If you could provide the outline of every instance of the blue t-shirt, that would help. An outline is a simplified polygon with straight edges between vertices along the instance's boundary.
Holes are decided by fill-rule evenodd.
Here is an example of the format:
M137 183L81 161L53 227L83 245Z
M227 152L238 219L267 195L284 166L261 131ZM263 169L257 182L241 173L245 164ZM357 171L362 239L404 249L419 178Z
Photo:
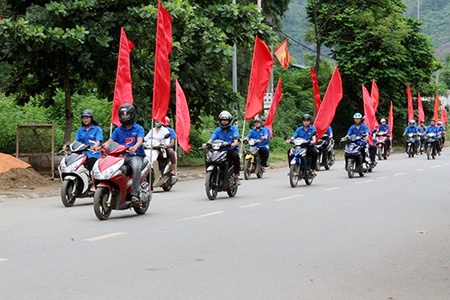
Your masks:
M306 128L303 126L298 127L294 133L293 137L296 138L301 138L305 139L309 141L312 141L313 136L315 136L317 135L317 131L315 127L316 126L311 125L307 127L309 128L304 129Z
M259 130L256 128L252 129L247 136L250 140L251 138L262 141L256 146L259 148L268 147L268 146L270 139L270 133L268 129L264 127L260 127ZM266 139L262 139L262 136L266 136L268 138Z
M130 129L126 129L125 126L120 126L115 129L111 135L111 139L122 145L128 146L130 147L134 146L137 142L137 141L140 136L143 140L145 135L144 128L140 125L134 122ZM145 156L144 148L142 144L135 153L138 156Z
M441 134L446 130L445 126L441 125L442 126L437 126L439 127L439 131Z
M439 132L439 127L435 125L431 125L427 126L427 127L425 131L425 134L430 133L432 133L439 134L440 130Z
M404 133L406 134L413 133L417 133L418 131L418 127L416 126L407 126L405 129Z
M98 126L94 125L90 125L92 126L87 130L86 131L86 126L83 126L78 129L75 138L75 140L89 146L92 146L94 142L98 141L103 142L103 138L102 129ZM88 158L99 158L100 156L100 152L94 152L87 150L82 152L84 153L82 154L86 154Z
M326 129L328 130L324 133L329 136L333 134L333 131L331 126L330 126Z
M175 130L172 128L167 126L166 128L169 130L170 134L170 140L174 140L178 138L177 137Z
M384 125L380 124L378 127L378 131L381 132L390 132L390 126L388 124Z
M359 128L355 125L357 124L353 124L349 129L347 133L347 136L350 136L354 134L357 136L362 137L369 134L369 128L364 124L360 124ZM361 139L361 143L364 145L368 144L367 143L366 141L362 140Z
M235 138L239 138L239 134L238 129L234 126L233 125L228 128L226 132L225 133L225 129L220 128L222 127L217 127L212 134L210 139L213 141L218 139L229 143L233 143ZM237 150L237 147L233 148Z

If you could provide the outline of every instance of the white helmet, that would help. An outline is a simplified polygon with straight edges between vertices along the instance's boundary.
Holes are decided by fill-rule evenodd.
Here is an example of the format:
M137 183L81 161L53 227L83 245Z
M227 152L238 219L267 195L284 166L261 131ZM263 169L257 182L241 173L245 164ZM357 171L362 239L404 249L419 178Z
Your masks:
M227 111L222 111L219 115L218 117L219 121L219 126L224 129L230 127L233 119L232 114ZM221 120L228 120L228 123L225 125L222 124Z

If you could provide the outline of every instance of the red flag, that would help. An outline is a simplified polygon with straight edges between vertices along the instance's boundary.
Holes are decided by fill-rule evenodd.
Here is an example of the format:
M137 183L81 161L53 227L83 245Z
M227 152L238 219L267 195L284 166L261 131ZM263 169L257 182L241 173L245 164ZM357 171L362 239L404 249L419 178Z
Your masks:
M188 107L185 95L177 79L176 81L176 131L178 143L185 152L189 152L191 147L189 142L190 126L190 116Z
M158 15L157 20L156 41L154 75L152 114L152 118L164 124L166 123L165 118L167 113L170 97L170 86L171 82L169 54L172 48L172 17L162 6L159 0L158 1Z
M417 103L418 101L418 122L420 125L420 122L425 120L425 116L423 108L422 101L420 94L420 92L418 92Z
M369 129L370 133L372 133L373 128L376 126L377 122L374 109L373 106L372 99L368 91L364 85L362 85L363 102L364 106L365 123ZM369 134L369 140L370 144L373 144L372 137L371 139L371 134Z
M446 123L448 119L446 110L444 106L442 106L441 111L441 121L443 126L445 126Z
M266 44L256 36L255 41L253 58L249 84L245 114L244 118L247 120L252 118L258 114L262 109L265 94L269 82L271 70L273 66L273 58Z
M394 124L393 119L393 104L391 100L390 103L390 109L388 119L388 124L390 128L391 133L391 137L392 141L394 139L393 132L393 128Z
M330 125L333 119L338 105L341 100L343 95L342 82L338 67L336 67L333 74L331 78L320 107L315 119L314 124L317 130L318 138L320 138L326 131Z
M438 116L439 117L438 113L440 105L440 99L438 94L436 94L435 99L434 109L434 113L433 117L437 123L438 120Z
M320 93L318 83L317 77L315 72L313 68L310 68L310 74L312 82L314 97L315 109L316 115L319 110L321 103Z
M288 49L288 43L286 38L276 49L274 52L275 55L283 68L286 69L290 66L289 65L291 58Z
M374 79L372 82L371 95L370 93L374 112L376 113L378 108L379 102L379 92L378 87Z
M407 96L408 114L408 122L414 118L414 113L412 100L412 96L410 86L408 83L407 88Z
M282 82L281 78L280 78L277 85L272 102L271 106L268 113L265 124L265 128L266 127L269 129L270 133L270 139L271 137L272 139L273 135L272 125L275 117L277 106L281 100L283 96L282 89Z
M118 110L121 105L126 103L133 104L132 89L131 73L130 68L130 53L134 45L132 42L127 39L126 34L123 28L121 28L120 44L119 48L118 61L114 94L112 109L111 123L115 124L116 126L120 126L121 124L118 117Z

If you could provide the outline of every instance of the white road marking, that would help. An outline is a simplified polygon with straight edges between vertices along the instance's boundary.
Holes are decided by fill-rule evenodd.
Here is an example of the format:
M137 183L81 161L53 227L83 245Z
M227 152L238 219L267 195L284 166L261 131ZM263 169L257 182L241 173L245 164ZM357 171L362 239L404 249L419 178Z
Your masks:
M424 171L424 169L418 169L415 171Z
M383 177L378 177L378 179L387 179L389 177L385 176L381 176Z
M259 203L253 203L255 204L251 204L240 206L238 207L240 208L249 208L259 206L263 204Z
M399 176L407 174L404 172L400 172L402 173L397 173L393 175L395 176Z
M356 182L352 183L354 184L358 184L367 183L374 181L371 179L369 180L362 181Z
M305 195L295 195L293 196L286 197L282 198L273 200L276 201L276 202L288 200L301 197Z
M430 168L437 168L443 166L441 165L433 165L435 166L430 166Z
M10 260L7 258L0 258L0 262L4 262Z
M341 188L339 187L334 187L325 189L323 189L327 191L331 191L336 190Z
M124 232L116 232L118 233L113 233L105 235L90 238L83 240L91 242L105 239L117 236L127 234Z
M202 218L210 216L220 214L225 212L223 211L218 211L216 212L211 213L195 216L181 219L174 221L177 222L191 220L199 219Z

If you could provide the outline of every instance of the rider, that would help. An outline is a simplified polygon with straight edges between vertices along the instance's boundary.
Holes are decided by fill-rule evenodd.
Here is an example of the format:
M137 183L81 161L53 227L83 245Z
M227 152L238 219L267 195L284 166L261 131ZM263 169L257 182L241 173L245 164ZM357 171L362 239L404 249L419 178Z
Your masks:
M262 141L256 145L259 149L259 151L261 158L261 165L264 171L264 167L268 167L267 163L270 151L269 145L270 135L268 128L262 127L262 122L260 118L256 117L253 122L255 127L255 128L250 131L248 135L244 140L253 139L254 139Z
M370 132L368 127L363 123L362 122L363 116L359 113L354 113L353 117L355 124L352 125L348 130L347 135L342 139L345 140L350 136L354 134L355 135L359 137L362 137L361 142L363 146L367 145L368 141L368 136ZM376 147L374 146L370 146L369 144L369 147L370 165L374 166L375 164ZM366 154L365 151L365 147L361 147L362 152L364 158ZM347 159L346 157L345 169L347 169Z
M82 152L87 156L87 160L85 164L86 168L91 171L93 166L98 158L100 157L99 147L103 139L102 129L98 125L98 123L94 119L93 112L87 109L82 112L81 117L81 122L82 126L78 129L74 140L80 142L86 145L91 145L90 149Z
M139 194L141 174L141 167L145 154L143 146L142 146L145 133L143 127L135 122L136 115L136 111L133 105L129 104L122 104L119 108L118 112L119 120L122 125L116 128L113 132L110 138L104 145L105 146L113 142L116 142L122 145L129 146L128 153L125 157L125 163L131 167L133 176L132 179L132 183L131 198L132 202L139 202Z
M435 147L438 154L439 155L440 155L440 151L439 142L437 137L438 137L440 130L439 132L439 127L435 125L436 122L434 118L430 120L430 125L428 126L427 127L424 133L425 134L430 133L434 133L436 134L436 138L434 144L435 142Z
M413 118L411 121L410 119L409 125L406 127L404 132L403 135L404 136L411 133L416 134L420 131L419 130L418 126L416 126L416 122ZM416 139L415 144L416 150L419 149L419 141L420 140ZM405 152L407 151L407 143L405 138L404 142Z
M328 135L330 139L333 139L333 130L331 126L329 126L324 134Z
M386 119L382 118L381 120L380 118L380 124L376 127L375 128L375 134L378 132L386 132L387 134L386 144L386 148L384 149L389 149L391 145L391 141L390 137L391 135L391 131L390 126L386 123Z
M240 160L238 152L239 134L237 127L232 125L233 118L231 114L227 111L223 111L218 115L219 122L219 126L213 132L210 138L207 143L211 143L215 140L222 140L231 144L227 152L227 156L228 160L232 162L234 166L234 178L236 185L240 185L239 175L240 171ZM206 143L202 146L205 147Z
M170 130L161 123L156 121L155 124L155 128L149 131L144 138L144 142L150 139L154 139L166 147L166 152L172 166L171 174L176 177L177 167L177 162L175 153L172 147L174 143L171 142L170 134L171 136ZM161 161L162 157L159 156L157 161ZM169 137L165 136L169 135Z
M302 138L308 140L310 143L307 150L307 162L311 161L308 167L310 170L310 174L314 176L316 171L310 166L316 166L317 158L317 151L315 147L317 132L315 126L311 125L312 117L308 114L304 114L302 117L302 126L299 126L295 131L292 137L285 142L290 142L296 138ZM288 160L289 166L292 159L291 151L288 149Z
M445 135L446 129L444 125L443 125L441 121L437 121L439 122L437 123L439 128L440 133L440 137L442 140L442 144L446 143L445 142Z

